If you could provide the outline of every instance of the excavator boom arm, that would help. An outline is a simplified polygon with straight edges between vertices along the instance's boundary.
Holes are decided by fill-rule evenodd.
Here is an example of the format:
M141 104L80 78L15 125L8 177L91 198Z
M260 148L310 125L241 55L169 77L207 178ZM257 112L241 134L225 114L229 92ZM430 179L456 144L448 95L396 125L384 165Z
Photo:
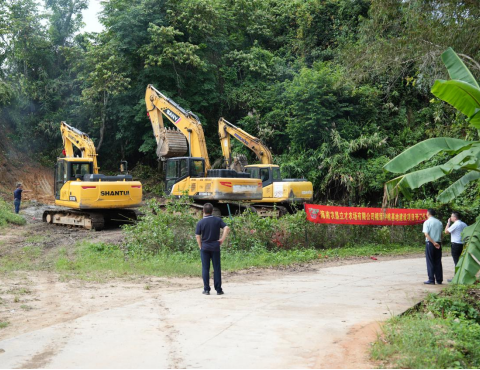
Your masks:
M163 121L163 115L180 131L181 131L187 140L190 148L190 156L204 158L205 162L205 170L211 169L203 128L199 118L191 112L184 109L172 100L153 87L152 85L147 85L145 100L147 109L157 143L160 144L161 131L165 129Z
M249 134L248 133L232 124L223 118L220 118L218 122L219 135L221 143L223 155L227 163L227 168L232 164L231 145L230 137L233 137L254 152L262 164L272 164L273 162L272 154L266 145L261 142L261 140Z
M93 161L93 173L98 175L99 168L97 164L97 155L95 147L93 142L88 135L62 121L61 124L61 133L66 156L73 158L74 156L74 146L80 150L82 158L91 158Z

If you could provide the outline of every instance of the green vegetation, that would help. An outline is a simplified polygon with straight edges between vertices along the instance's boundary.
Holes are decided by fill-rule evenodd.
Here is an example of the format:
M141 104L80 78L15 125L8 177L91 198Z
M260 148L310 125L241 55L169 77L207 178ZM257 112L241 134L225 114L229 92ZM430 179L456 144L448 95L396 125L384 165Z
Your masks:
M185 252L173 252L165 251L147 256L129 256L128 252L116 245L100 243L92 243L84 242L68 253L64 250L54 261L54 270L67 275L88 279L95 279L110 276L139 275L166 276L198 276L202 273L198 249ZM359 247L348 247L336 249L316 250L312 248L305 249L271 250L258 246L247 251L241 251L230 246L225 247L222 251L222 271L234 271L252 268L261 268L286 266L295 264L341 258L397 255L421 252L421 248L417 246L395 245L381 246L375 245L367 245Z
M392 318L383 328L383 333L375 343L372 349L372 357L376 360L380 360L383 366L390 368L478 368L480 364L480 354L478 350L478 344L480 340L480 284L472 286L450 286L440 294L431 294L417 309L402 316Z
M190 213L188 200L178 202L172 201L163 206L155 200L150 200L142 211L144 215L135 225L125 225L125 241L119 245L85 240L67 248L56 249L44 248L38 245L27 245L4 254L1 258L0 271L35 270L46 270L60 272L63 276L97 280L113 276L136 275L170 276L199 275L201 271L199 252L193 232L197 217L196 213ZM276 219L262 218L249 212L225 221L232 227L232 231L222 250L222 267L226 272L252 268L278 267L317 261L326 262L335 259L396 255L423 252L423 245L419 227L366 227L342 225L318 225L306 222L304 212ZM9 292L18 297L29 293L28 289L21 289Z
M9 324L9 322L4 321L0 321L0 329L6 328Z
M119 246L108 244L102 244L82 243L74 252L69 255L65 252L59 256L55 262L55 270L62 273L88 278L94 278L109 275L114 276L131 275L174 276L185 275L189 276L201 274L200 258L198 249L186 252L171 252L167 251L142 257L136 256L131 257ZM312 249L300 251L296 250L271 252L264 249L257 249L246 252L240 252L225 248L222 253L222 270L231 271L255 267L272 267L312 261L318 258L317 251Z
M35 0L6 0L0 3L0 51L0 123L9 129L8 139L16 146L33 150L44 163L53 162L60 151L59 121L63 120L88 133L98 146L103 170L116 170L119 159L128 159L131 168L141 165L158 172L154 140L143 100L145 88L150 83L199 116L203 124L212 163L221 156L216 121L222 116L260 138L271 148L286 177L305 177L314 183L315 200L346 204L377 205L381 202L384 183L394 176L383 171L383 166L398 153L422 140L442 136L475 141L479 133L466 123L463 117L430 93L434 79L447 77L439 57L449 46L457 51L474 76L479 75L480 39L471 36L480 28L480 11L475 1L443 0L241 0L113 0L105 2L101 18L104 30L98 34L82 33L79 27L87 0L44 0L41 8ZM414 199L431 199L458 178L441 179L413 193ZM459 206L479 207L476 182L464 196L456 200ZM256 160L248 150L237 144L234 150L247 155L251 164ZM147 190L155 192L162 190L159 182L147 183ZM425 166L436 165L433 158Z
M168 202L165 206L152 199L143 210L144 215L137 224L125 226L125 244L120 246L109 244L84 242L72 251L62 250L55 260L53 269L66 273L89 277L107 273L117 276L128 274L155 275L159 276L172 275L198 275L201 271L198 248L192 231L198 219L189 210L188 202ZM335 258L342 258L402 254L419 252L423 250L420 243L381 243L391 238L390 228L377 228L377 232L368 237L366 233L357 235L355 243L346 240L352 229L344 229L340 237L340 229L330 230L306 222L304 213L301 212L278 219L261 218L254 214L246 213L227 221L233 229L228 241L222 248L222 267L225 272L255 267L261 268L281 266ZM336 231L338 239L330 238L329 247L325 247L325 237ZM379 243L375 244L370 241L379 237ZM403 230L403 234L410 236L409 230Z
M423 141L408 149L387 163L385 167L388 171L396 173L403 173L415 167L422 162L440 154L452 156L448 161L442 164L411 172L400 176L386 183L386 195L391 198L397 197L401 191L406 197L411 198L410 190L420 188L423 184L435 181L447 175L460 172L461 177L438 195L438 199L444 203L450 202L463 193L468 187L470 183L475 182L480 178L480 142L463 140L447 137L441 137ZM432 88L432 93L439 98L447 102L467 116L466 120L472 128L480 129L480 87L473 75L455 52L450 47L442 55L442 59L448 70L451 80L437 80ZM480 218L463 231L463 236L467 241L466 248L459 261L453 283L470 284L476 282L476 275L480 268Z
M4 226L8 224L23 225L26 223L25 219L21 216L14 213L13 208L13 201L10 205L1 198L3 197L0 197L0 227Z
M364 245L376 246L380 249L386 245L422 245L422 239L419 226L397 227L384 227L348 225L322 225L307 222L305 212L302 211L279 218L262 218L251 212L247 212L225 220L228 225L233 229L226 246L232 250L249 251L255 248L264 248L270 251L313 248L321 250L326 250L338 248L349 248L354 249ZM155 200L147 201L147 205L142 210L143 215L140 221L133 225L125 226L126 235L125 239L126 251L129 255L143 256L167 251L176 252L190 252L198 248L192 231L198 219L198 215L189 211L189 200L186 198L179 202L170 201L163 205Z

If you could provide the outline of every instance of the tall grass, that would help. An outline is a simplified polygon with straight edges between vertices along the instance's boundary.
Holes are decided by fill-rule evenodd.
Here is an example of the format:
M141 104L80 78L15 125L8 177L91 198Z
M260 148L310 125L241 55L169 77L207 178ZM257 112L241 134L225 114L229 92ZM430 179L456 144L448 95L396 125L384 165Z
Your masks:
M383 328L383 334L372 347L372 358L381 361L382 367L393 368L480 368L480 362L480 301L480 284L474 286L451 286L440 294L432 294L423 302L419 309L404 316L392 318Z
M14 213L13 208L13 202L9 203L7 203L4 199L0 197L0 227L2 227L8 224L23 225L26 223L25 219L21 216Z

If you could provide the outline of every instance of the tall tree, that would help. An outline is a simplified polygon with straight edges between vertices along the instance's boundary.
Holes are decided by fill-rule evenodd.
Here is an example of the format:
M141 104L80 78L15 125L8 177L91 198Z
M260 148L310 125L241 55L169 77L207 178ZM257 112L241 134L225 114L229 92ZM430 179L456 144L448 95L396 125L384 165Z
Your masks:
M50 25L49 30L51 40L54 45L58 47L66 46L68 42L72 42L72 37L80 28L82 24L82 11L88 7L88 0L45 0L46 8L52 11L49 20Z
M111 43L103 43L97 38L92 42L88 42L86 46L86 51L79 63L80 67L79 80L82 84L82 93L81 100L86 107L91 109L93 115L91 118L93 125L99 127L99 139L95 150L100 151L104 140L107 122L108 109L112 97L119 94L129 87L130 80L124 71L125 67L125 62L123 58L116 53L116 47Z

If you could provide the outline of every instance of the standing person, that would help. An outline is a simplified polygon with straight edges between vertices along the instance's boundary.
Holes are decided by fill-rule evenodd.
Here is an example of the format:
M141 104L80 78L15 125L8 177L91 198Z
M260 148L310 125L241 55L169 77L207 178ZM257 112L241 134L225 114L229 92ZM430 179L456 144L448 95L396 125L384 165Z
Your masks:
M220 246L223 244L227 237L230 229L221 218L213 216L213 205L209 203L206 203L203 208L203 219L198 222L196 226L196 237L197 243L200 249L202 265L202 276L204 284L204 289L203 294L210 295L210 260L212 261L214 272L214 287L218 295L224 294L221 284L221 265ZM220 230L223 229L223 234L221 239L220 237Z
M22 196L22 192L25 191L25 192L29 192L28 190L24 190L22 184L20 183L18 183L14 192L14 201L15 213L17 214L19 213Z
M457 212L452 212L451 216L448 220L445 230L445 234L451 234L451 252L455 267L457 264L463 249L464 242L461 235L462 231L469 225L460 220L460 214Z
M442 222L435 218L436 212L434 209L427 209L427 215L428 219L424 222L422 231L426 238L426 260L427 266L428 280L423 283L435 285L435 280L437 284L442 284L443 280L443 271L441 259L442 257L441 240L443 227Z

